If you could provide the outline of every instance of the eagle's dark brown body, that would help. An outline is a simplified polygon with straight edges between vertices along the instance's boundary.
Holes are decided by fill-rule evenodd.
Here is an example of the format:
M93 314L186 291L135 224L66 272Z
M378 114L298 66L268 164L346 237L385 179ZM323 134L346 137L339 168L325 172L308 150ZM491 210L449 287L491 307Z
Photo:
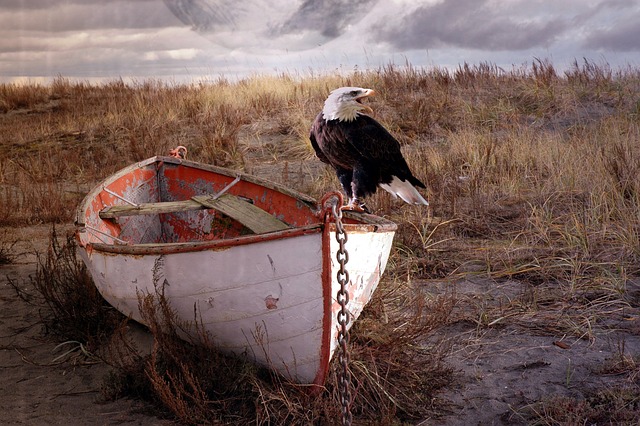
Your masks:
M319 159L330 165L335 169L346 194L351 198L363 198L376 192L378 185L391 183L394 176L403 181L407 181L418 187L425 188L425 185L412 174L401 152L399 143L387 130L374 119L366 115L359 114L353 121L331 120L326 120L321 112L316 118L311 128L310 135L311 143Z

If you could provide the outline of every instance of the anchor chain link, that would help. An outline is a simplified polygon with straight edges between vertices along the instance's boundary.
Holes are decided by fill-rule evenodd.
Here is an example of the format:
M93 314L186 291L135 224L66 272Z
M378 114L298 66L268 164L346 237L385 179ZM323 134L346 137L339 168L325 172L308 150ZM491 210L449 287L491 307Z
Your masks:
M340 349L338 360L340 365L338 375L338 385L342 411L342 425L346 426L352 424L352 415L350 409L352 400L351 387L351 376L349 368L350 355L348 350L349 338L349 332L347 327L350 320L350 314L347 308L349 300L349 294L347 288L349 281L349 274L345 266L349 260L349 256L345 246L348 238L342 222L342 212L336 204L332 204L332 211L336 227L336 233L335 238L339 245L336 255L336 258L340 266L337 275L337 279L340 286L336 298L340 306L337 316L337 321L339 325L338 342Z

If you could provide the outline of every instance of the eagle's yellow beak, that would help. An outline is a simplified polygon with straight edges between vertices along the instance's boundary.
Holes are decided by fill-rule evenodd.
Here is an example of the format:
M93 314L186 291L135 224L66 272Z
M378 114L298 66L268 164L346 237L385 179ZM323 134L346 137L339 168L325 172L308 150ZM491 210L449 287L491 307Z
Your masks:
M361 103L361 100L367 97L372 96L376 94L374 90L370 89L366 89L366 91L360 96L356 98L356 101L362 105L362 110L371 114L373 113L373 110L368 106Z

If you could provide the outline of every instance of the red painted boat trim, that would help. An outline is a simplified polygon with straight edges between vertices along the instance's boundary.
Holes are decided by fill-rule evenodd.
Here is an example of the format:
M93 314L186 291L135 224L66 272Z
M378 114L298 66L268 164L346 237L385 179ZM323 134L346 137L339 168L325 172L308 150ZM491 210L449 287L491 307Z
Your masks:
M110 244L98 243L86 244L97 251L118 254L145 255L180 253L209 250L224 249L231 247L253 244L260 242L270 241L317 233L322 232L323 224L316 224L308 226L264 234L251 235L221 240L203 241L184 243L168 243L136 244L129 245L121 244Z
M320 348L319 367L314 382L314 386L311 391L313 393L320 392L323 388L329 368L330 363L332 311L332 281L331 270L330 247L330 237L331 224L327 221L324 227L322 237L322 282L323 304L322 339Z

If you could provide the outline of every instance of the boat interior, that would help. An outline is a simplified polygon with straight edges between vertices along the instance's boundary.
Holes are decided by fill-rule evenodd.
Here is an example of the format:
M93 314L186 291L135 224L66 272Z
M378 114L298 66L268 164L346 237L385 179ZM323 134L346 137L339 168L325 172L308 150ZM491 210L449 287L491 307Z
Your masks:
M312 199L300 198L277 187L269 187L247 175L224 173L213 167L192 167L165 161L159 161L126 170L105 181L92 197L83 204L88 214L84 215L85 227L98 237L96 242L111 244L154 244L209 241L234 238L246 235L263 234L306 226L321 224L321 218L316 215L316 206Z

